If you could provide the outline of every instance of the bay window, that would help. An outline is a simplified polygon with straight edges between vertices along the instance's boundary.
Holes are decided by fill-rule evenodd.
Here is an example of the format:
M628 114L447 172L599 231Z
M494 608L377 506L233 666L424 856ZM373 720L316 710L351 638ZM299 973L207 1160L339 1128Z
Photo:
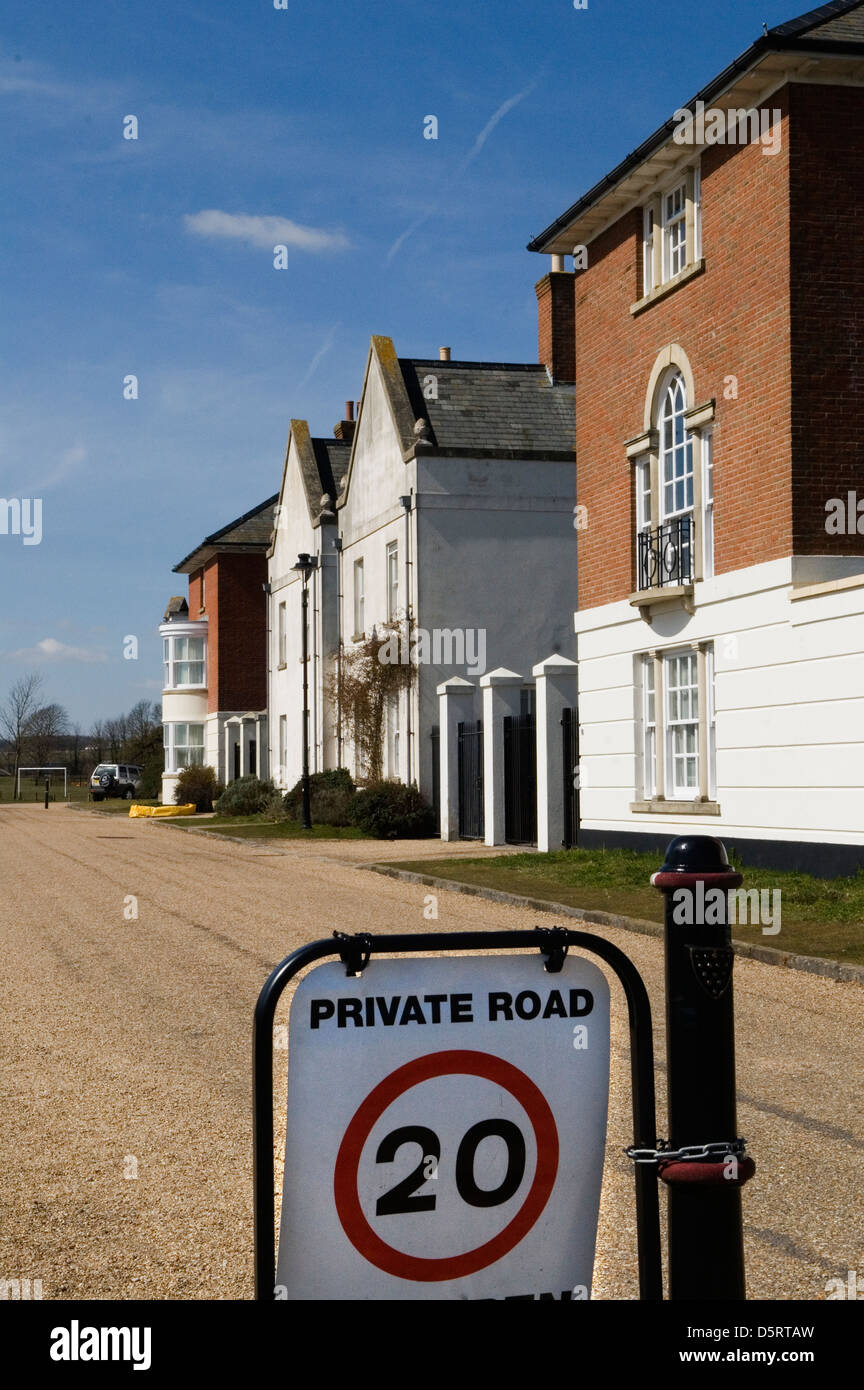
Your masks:
M175 634L163 635L163 680L165 689L175 689L187 687L200 688L206 686L206 637Z
M187 767L204 765L204 723L165 723L164 728L165 756L165 772L178 772Z

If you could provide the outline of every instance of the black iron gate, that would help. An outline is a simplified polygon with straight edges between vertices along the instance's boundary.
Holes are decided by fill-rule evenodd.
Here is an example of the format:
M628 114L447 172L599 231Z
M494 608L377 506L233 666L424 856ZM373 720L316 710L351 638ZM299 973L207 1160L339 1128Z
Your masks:
M430 735L432 747L432 806L435 824L434 834L440 834L440 727L436 725L431 728Z
M504 722L505 842L515 844L536 843L537 832L536 759L536 726L534 713L505 717Z
M575 847L578 843L579 817L579 781L580 777L577 709L568 707L562 711L562 738L563 760L562 764L563 778L564 832L563 844L565 848Z
M482 839L485 833L484 814L483 762L484 754L482 721L467 721L458 723L459 837Z

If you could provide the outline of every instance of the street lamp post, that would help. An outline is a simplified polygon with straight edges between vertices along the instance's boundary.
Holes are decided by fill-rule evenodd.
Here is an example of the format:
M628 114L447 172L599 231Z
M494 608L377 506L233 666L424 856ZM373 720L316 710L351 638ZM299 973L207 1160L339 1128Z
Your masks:
M302 613L302 654L301 658L303 674L303 755L301 789L301 819L302 829L312 829L309 770L309 711L308 688L308 582L311 574L317 566L317 559L307 553L301 553L292 569L300 575L302 583L301 599Z

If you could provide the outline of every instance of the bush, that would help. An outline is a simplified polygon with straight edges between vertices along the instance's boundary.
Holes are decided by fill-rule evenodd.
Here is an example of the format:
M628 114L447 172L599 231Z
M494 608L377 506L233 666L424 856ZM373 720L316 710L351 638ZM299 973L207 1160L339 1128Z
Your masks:
M435 829L434 812L415 786L408 786L395 781L381 781L369 785L355 795L352 820L365 832L377 838L424 838L432 835Z
M355 786L348 769L338 768L310 775L310 804L313 823L346 826L352 824L352 810L355 793ZM300 820L302 815L302 779L284 797L284 812L291 820Z
M197 812L208 812L212 810L214 800L218 798L223 789L217 781L214 767L205 765L189 767L180 772L174 792L174 800L177 805L194 804Z
M261 780L255 775L246 775L231 782L219 798L217 808L219 814L237 816L257 814L265 809L273 796L275 789L271 779Z

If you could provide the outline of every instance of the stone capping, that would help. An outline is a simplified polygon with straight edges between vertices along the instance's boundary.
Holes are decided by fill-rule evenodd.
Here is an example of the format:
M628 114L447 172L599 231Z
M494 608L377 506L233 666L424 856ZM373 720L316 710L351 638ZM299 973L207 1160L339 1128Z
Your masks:
M864 587L864 573L828 580L820 581L791 588L788 594L788 598L790 602L831 593L835 593L860 587Z
M507 668L497 668L480 677L480 687L484 689L499 686L519 686L532 683L526 681L523 676Z
M425 885L443 891L451 891L525 909L578 920L590 925L595 924L662 938L664 928L655 922L597 910L585 910L543 899L536 899L431 875L421 874L384 863L359 863L350 860L353 867L409 882ZM805 956L772 948L733 940L732 944L735 955L762 963L817 975L839 982L848 982L864 985L864 965L846 964L825 958ZM206 832L175 826L175 830L193 834ZM154 820L150 823L170 827L170 820ZM240 842L249 845L249 839ZM219 839L229 838L220 834Z
M721 808L718 802L709 800L705 801L699 800L690 801L682 800L650 799L631 802L629 808L631 812L647 814L706 815L721 815Z
M653 304L675 290L681 285L704 272L706 263L703 257L686 267L675 276L663 284L652 289L649 293L630 305L630 314L635 317Z
M445 695L450 695L454 696L465 695L475 690L475 683L458 676L454 676L441 683L436 688L436 695L440 696Z
M716 400L712 398L702 405L692 407L684 413L684 421L686 429L691 432L699 430L714 420Z
M652 428L645 431L640 435L625 443L626 456L631 462L647 453L656 452L659 447L659 433L657 429Z
M558 653L554 653L549 657L532 667L532 676L536 678L545 676L576 675L578 671L578 663Z

